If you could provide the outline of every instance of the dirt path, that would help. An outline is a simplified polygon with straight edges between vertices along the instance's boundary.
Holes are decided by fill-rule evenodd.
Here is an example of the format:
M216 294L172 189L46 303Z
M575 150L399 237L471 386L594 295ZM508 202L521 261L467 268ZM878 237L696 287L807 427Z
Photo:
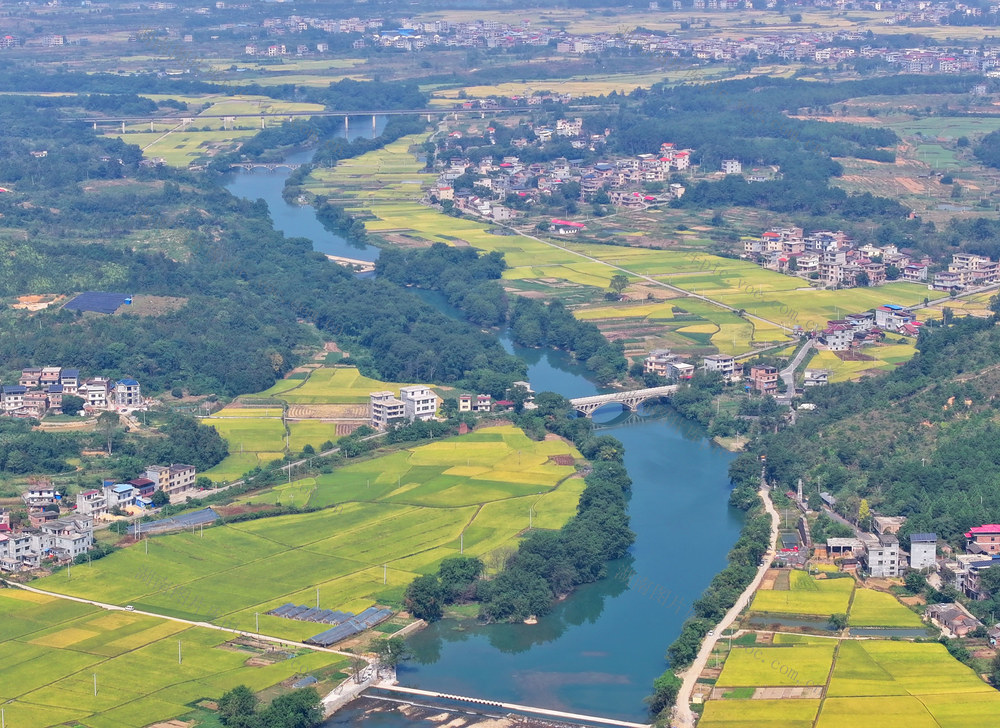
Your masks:
M755 577L715 628L713 634L705 639L694 662L682 675L682 685L678 693L676 704L673 711L672 724L676 728L692 728L695 724L695 717L690 708L690 699L697 680L707 664L709 658L722 632L730 626L749 603L771 565L779 527L779 516L770 499L768 486L762 482L759 494L771 519L770 551L759 568Z

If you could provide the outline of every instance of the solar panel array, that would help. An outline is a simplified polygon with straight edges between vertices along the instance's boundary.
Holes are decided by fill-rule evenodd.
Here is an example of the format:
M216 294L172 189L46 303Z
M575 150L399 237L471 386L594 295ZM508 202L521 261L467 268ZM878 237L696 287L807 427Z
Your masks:
M332 624L339 624L354 617L354 613L323 609L287 603L268 612L271 615L294 620Z
M211 523L219 518L218 514L211 508L206 508L201 510L164 519L138 524L138 534L160 533L178 530L199 525ZM130 534L135 535L137 527L134 523L129 529Z
M322 646L329 646L372 627L392 616L392 611L388 609L381 609L374 607L370 607L355 617L331 629L310 638L305 642Z
M92 291L79 294L64 305L65 309L93 312L105 314L113 314L120 307L126 303L130 298L127 294L108 292L99 292Z

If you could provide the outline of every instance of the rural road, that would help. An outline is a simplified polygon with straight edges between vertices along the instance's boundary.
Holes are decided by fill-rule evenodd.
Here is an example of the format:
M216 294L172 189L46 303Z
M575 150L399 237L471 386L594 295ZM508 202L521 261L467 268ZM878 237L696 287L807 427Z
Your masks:
M8 587L16 588L35 593L75 602L87 604L111 611L127 611L132 614L137 614L185 624L192 626L215 630L300 648L304 647L311 650L336 654L348 657L361 657L367 660L364 656L286 639L224 627L207 622L199 622L156 613L138 610L128 610L120 606L39 589L22 584L5 580L0 581Z
M683 674L672 717L671 725L675 728L694 728L695 718L690 708L691 696L697 680L704 668L722 632L730 626L749 603L771 565L779 527L779 514L774 508L769 495L769 488L763 480L758 493L771 520L770 549L759 568L755 577L715 628L713 634L705 638L694 662Z
M795 392L795 374L797 369L803 360L812 348L814 343L812 339L807 339L805 344L801 347L787 367L779 373L786 386L786 391L784 395L780 395L777 399L782 402L790 404Z

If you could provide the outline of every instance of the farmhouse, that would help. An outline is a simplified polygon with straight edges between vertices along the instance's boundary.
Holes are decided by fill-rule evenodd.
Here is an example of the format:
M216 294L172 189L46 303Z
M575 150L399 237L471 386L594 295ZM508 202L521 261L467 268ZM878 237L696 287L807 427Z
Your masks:
M903 327L916 321L916 315L906 310L901 306L894 304L885 304L875 309L875 325L881 329L892 332L900 332Z
M86 516L77 515L72 517L52 520L34 528L7 533L0 533L0 569L14 572L38 567L47 559L59 562L69 561L79 555L87 552L93 545L93 520Z
M869 534L862 534L861 539L865 548L865 552L862 559L866 569L871 576L877 578L895 577L901 574L903 566L900 559L899 542L895 535L887 534L876 536Z
M926 616L933 622L956 637L964 637L982 625L980 621L967 612L958 603L941 603L928 606L925 612Z
M127 378L114 382L102 377L92 378L81 383L78 369L55 367L29 367L23 369L17 385L7 385L0 388L0 412L9 416L41 419L46 413L61 414L64 395L80 396L84 401L84 410L89 413L105 410L128 411L144 408L146 403L142 397L140 384L136 379Z
M754 365L751 368L748 380L749 387L756 390L765 395L773 395L777 393L778 372L777 367L761 365Z
M400 397L404 406L403 410L405 418L412 423L415 419L428 420L433 418L438 408L438 397L430 388L422 385L405 386L400 389Z
M991 554L1000 553L1000 524L989 524L971 528L970 531L965 533L966 542L966 549L972 553Z
M703 365L706 371L711 372L716 372L722 375L724 379L731 380L736 376L736 361L734 356L718 354L706 356L703 361Z
M910 568L918 570L936 567L936 558L937 536L933 533L919 533L910 535Z
M651 351L644 361L644 372L658 375L664 377L670 377L669 366L677 357L668 349L661 349Z
M829 383L829 377L832 372L826 369L805 369L804 376L803 387L810 387L823 386Z
M147 467L145 477L153 483L156 490L163 490L169 495L180 493L194 488L196 479L196 469L193 465L179 464L172 464L168 466L153 465Z

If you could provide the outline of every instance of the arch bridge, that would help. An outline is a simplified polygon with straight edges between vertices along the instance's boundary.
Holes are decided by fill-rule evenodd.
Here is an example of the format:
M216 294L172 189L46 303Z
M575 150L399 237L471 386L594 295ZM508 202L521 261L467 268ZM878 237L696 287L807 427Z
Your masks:
M657 387L576 398L569 400L574 409L588 417L592 416L594 412L609 403L621 403L626 410L636 411L639 405L646 401L657 398L668 397L677 391L678 385L667 385Z

